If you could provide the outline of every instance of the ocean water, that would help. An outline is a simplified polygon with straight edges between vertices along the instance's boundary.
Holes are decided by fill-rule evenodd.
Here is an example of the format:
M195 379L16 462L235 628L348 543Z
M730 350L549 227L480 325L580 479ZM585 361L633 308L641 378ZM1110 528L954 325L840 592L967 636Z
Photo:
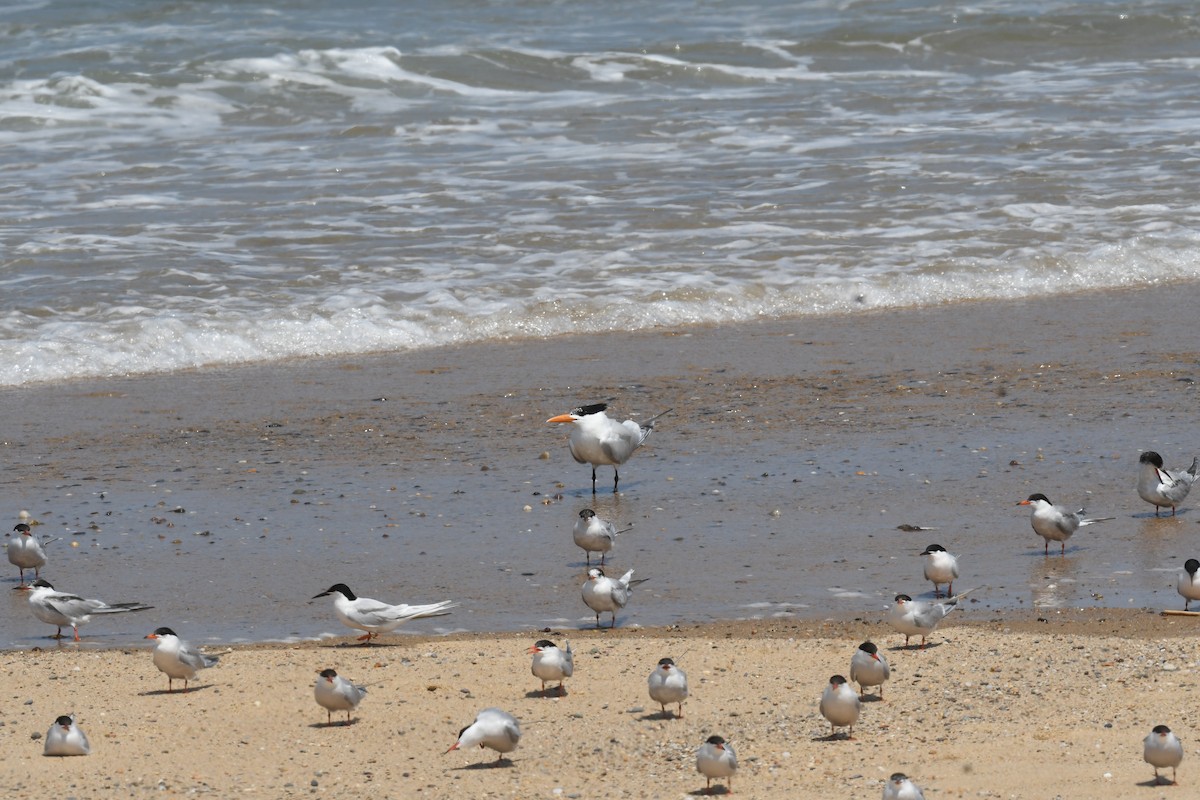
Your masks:
M1054 294L1200 278L1194 140L1199 118L1200 23L1191 3L1150 0L1123 3L1010 0L933 4L916 0L659 3L449 0L405 2L27 1L0 8L0 290L0 386L617 329L625 330Z

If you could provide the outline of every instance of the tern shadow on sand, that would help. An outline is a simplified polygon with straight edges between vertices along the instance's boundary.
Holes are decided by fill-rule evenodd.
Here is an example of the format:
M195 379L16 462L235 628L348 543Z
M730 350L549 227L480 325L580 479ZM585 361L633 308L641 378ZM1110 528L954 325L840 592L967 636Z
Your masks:
M511 768L515 767L515 763L513 759L507 758L501 758L494 761L487 761L479 762L452 768L455 770L485 770Z
M558 687L549 687L545 690L532 690L526 693L525 697L529 699L551 698L564 697L568 694L565 687L560 691Z
M657 721L683 719L683 717L679 716L674 712L669 710L664 712L660 710L659 712L651 712L638 717L638 721Z
M816 737L811 740L817 742L854 741L858 741L855 738L844 731Z
M344 720L322 723L313 723L309 725L310 728L319 729L346 727L348 727L359 724L359 718L353 718L348 721Z
M728 787L723 785L719 785L708 788L701 788L688 793L688 794L693 795L707 796L733 794Z
M939 641L927 642L924 647L919 643L911 643L907 645L896 645L888 648L892 652L903 651L907 652L914 651L927 650L942 646L945 642Z
M139 693L142 696L150 697L155 696L172 696L176 695L185 696L190 695L196 692L203 691L216 688L214 684L204 684L200 685L189 686L186 690L182 689L176 690L165 689L149 690Z

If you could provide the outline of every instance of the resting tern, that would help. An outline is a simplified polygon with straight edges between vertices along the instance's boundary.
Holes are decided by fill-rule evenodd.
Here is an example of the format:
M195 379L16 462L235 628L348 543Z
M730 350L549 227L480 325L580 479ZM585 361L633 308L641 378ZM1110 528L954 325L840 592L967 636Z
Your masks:
M833 675L822 693L819 705L820 712L831 725L831 737L834 736L838 727L848 727L848 737L853 739L853 726L857 722L861 707L861 700L842 675Z
M736 754L731 745L722 737L718 735L712 735L696 752L696 769L706 777L706 792L711 792L711 780L725 778L728 786L728 793L732 794L732 777L738 766Z
M686 673L676 665L672 658L666 657L659 660L658 664L648 677L648 689L651 699L660 704L664 716L669 714L665 705L673 703L678 704L677 718L683 719L682 703L688 696L689 692Z
M532 655L531 673L541 680L543 694L546 692L546 681L558 681L558 692L560 696L565 694L563 681L573 675L573 653L568 640L566 644L566 649L561 649L550 640L543 639L536 642L528 650Z
M332 710L345 711L347 715L345 725L351 724L351 711L357 707L367 692L365 687L357 686L350 681L338 675L334 669L328 668L320 672L315 684L314 693L316 702L327 710L327 725L332 726Z
M446 615L458 604L450 601L415 606L404 604L391 605L369 598L356 596L346 584L338 583L312 598L313 600L333 594L335 611L341 622L346 626L367 632L357 639L368 646L372 638L377 638L380 634L394 630L408 620Z
M12 537L7 547L7 556L10 563L19 568L20 572L20 585L16 588L23 589L27 588L24 579L24 569L34 569L36 579L40 577L40 567L48 563L42 544L33 534L31 527L24 523L19 523L12 529L17 535Z
M153 664L169 677L169 692L173 691L173 679L180 679L184 681L184 692L188 692L188 681L196 679L198 670L215 666L218 662L218 657L205 655L180 638L173 630L167 627L160 627L144 638L157 640L153 655Z
M1170 767L1172 771L1171 785L1177 785L1176 770L1183 757L1183 750L1181 742L1167 725L1156 725L1143 741L1144 747L1144 760L1155 768L1155 785L1159 783L1158 769Z
M1190 600L1200 600L1200 581L1197 577L1197 573L1200 568L1200 560L1194 559L1189 559L1185 562L1183 571L1178 578L1177 591L1185 600L1185 611L1189 610Z
M891 775L884 787L882 800L926 800L922 790L910 779L903 773L898 772Z
M923 639L920 646L923 650L926 645L926 637L935 630L940 623L972 589L941 602L928 602L913 601L911 597L905 594L896 594L895 605L889 610L889 621L895 630L905 635L906 639L905 646L909 645L910 636L920 635Z
M45 737L44 750L44 756L78 756L90 754L90 744L88 738L81 728L75 723L73 715L63 715L58 717L48 730Z
M474 722L460 731L458 739L446 752L467 748L477 744L481 749L485 747L495 750L498 754L497 763L503 760L503 754L511 752L516 749L521 735L519 724L514 716L498 708L486 708L479 712Z
M1085 518L1083 509L1073 512L1061 506L1055 505L1042 493L1034 493L1017 505L1032 506L1031 524L1036 533L1045 539L1044 553L1048 555L1049 542L1053 540L1061 543L1061 554L1065 554L1065 543L1079 527L1114 519L1113 517L1101 518Z
M924 577L933 583L935 588L935 597L940 597L939 584L947 584L946 596L952 595L952 581L959 576L958 562L955 556L951 554L940 544L931 544L920 554L924 559Z
M860 697L865 696L864 690L868 686L879 686L879 699L883 699L883 683L890 678L890 667L873 642L868 641L859 645L851 659L850 670L850 680L858 683L860 688Z
M97 599L85 599L76 595L55 591L53 586L48 582L39 578L33 582L28 601L32 612L40 621L59 627L53 638L62 639L61 627L69 625L73 628L75 641L79 641L78 626L89 621L92 615L144 611L153 607L137 602L116 603L111 605Z
M601 518L591 509L584 509L579 512L579 518L575 523L572 530L574 543L585 551L588 566L590 567L590 552L597 552L601 554L601 567L605 562L605 555L612 550L617 535L633 529L631 528L617 530L614 524Z
M605 415L607 403L598 403L577 408L568 413L558 415L548 419L547 423L574 423L568 442L571 455L577 463L590 463L592 467L592 489L596 493L596 467L600 465L612 465L614 469L613 493L617 493L619 478L618 467L624 464L653 431L655 421L673 409L668 409L649 419L642 426L632 420L619 423Z
M625 607L629 599L631 586L644 582L645 578L635 582L631 581L634 572L631 568L619 579L608 578L601 568L591 568L588 572L588 577L582 587L582 598L586 605L596 613L596 628L601 627L600 616L602 612L612 612L612 623L610 627L615 628L615 619L616 611Z
M1140 468L1137 486L1138 493L1141 498L1155 506L1155 516L1159 516L1160 507L1170 507L1172 516L1176 515L1176 507L1184 501L1192 486L1200 476L1200 459L1194 457L1188 470L1164 470L1162 457L1155 451L1145 451L1139 457Z

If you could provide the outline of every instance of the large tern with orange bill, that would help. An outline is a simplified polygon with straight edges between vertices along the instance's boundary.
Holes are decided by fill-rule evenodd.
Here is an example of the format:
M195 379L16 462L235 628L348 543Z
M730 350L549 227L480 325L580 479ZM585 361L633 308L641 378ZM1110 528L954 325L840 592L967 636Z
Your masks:
M618 467L624 464L653 431L655 421L673 409L668 409L640 424L632 420L618 422L606 416L607 403L599 403L576 408L570 412L551 417L547 423L574 423L568 441L570 453L577 463L590 463L592 467L592 490L596 493L596 466L609 465L614 467L613 493L617 493L619 478Z

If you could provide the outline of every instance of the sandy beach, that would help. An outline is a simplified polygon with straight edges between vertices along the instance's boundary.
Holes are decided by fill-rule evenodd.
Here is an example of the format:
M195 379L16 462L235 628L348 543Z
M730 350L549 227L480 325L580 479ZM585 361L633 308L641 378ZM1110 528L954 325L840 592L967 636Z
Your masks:
M149 647L100 652L13 651L1 657L10 699L0 735L6 757L0 765L0 782L12 796L95 797L167 796L340 797L685 797L705 789L694 763L694 749L714 732L734 743L740 763L733 790L741 797L878 798L888 774L905 771L932 797L1034 798L1181 797L1194 793L1190 755L1184 758L1178 787L1152 786L1153 770L1142 761L1141 738L1157 723L1176 729L1190 754L1197 734L1188 717L1198 685L1192 620L1161 618L1143 611L958 625L948 621L924 650L910 649L877 618L842 622L692 626L669 630L576 631L390 640L383 646L318 646L210 648L222 658L185 692L166 693L167 680L152 666ZM881 702L869 693L852 740L832 738L816 704L828 676L847 672L850 654L868 636L878 642L893 671ZM504 707L522 722L522 739L512 757L496 765L492 751L444 752L481 707ZM317 671L329 665L370 689L348 726L329 726L311 691ZM543 696L524 649L544 635L573 646L577 668L564 697ZM664 654L688 672L691 693L681 719L665 718L646 693L646 676ZM41 756L41 736L55 716L72 710L94 745L88 757L57 759Z
M2 785L21 795L121 797L162 789L176 795L680 797L704 788L692 753L713 732L733 741L743 765L733 785L738 796L878 797L887 774L906 771L934 797L1160 797L1189 791L1151 788L1139 741L1158 722L1171 725L1187 745L1198 737L1185 712L1197 684L1192 620L1156 615L1181 605L1172 587L1182 559L1193 555L1195 513L1160 519L1131 491L1137 452L1154 447L1179 460L1194 452L1196 352L1159 331L1192 315L1200 290L1188 284L1027 302L986 304L730 327L563 339L24 388L0 393L8 430L5 487L13 512L26 507L59 542L46 571L60 587L113 601L141 599L156 610L88 624L82 646L54 644L14 591L3 624L9 705L0 734L5 740ZM670 422L622 473L622 494L590 496L589 471L568 459L563 434L543 422L577 402L608 398L643 417L672 406ZM636 523L639 535L619 542L614 563L650 577L613 631L596 631L578 596L583 564L564 522L588 502ZM881 620L894 592L927 593L916 554L930 535L897 532L898 523L927 524L964 559L963 589L977 589L923 652L905 650ZM458 600L457 611L369 649L350 647L328 604L305 601L337 580L351 580L392 601ZM884 702L867 702L854 741L829 741L816 707L822 687L868 636L879 642L894 671ZM1051 487L1117 518L1098 533L1078 534L1062 557L1046 558L1016 500ZM223 658L189 693L168 695L142 636L164 624ZM442 753L485 706L502 706L521 718L525 736L511 763L492 768L487 753ZM572 641L579 662L565 699L539 697L525 648L544 636ZM351 727L326 728L311 693L318 670L330 666L371 688ZM664 654L688 671L694 689L683 720L660 719L645 692L646 675ZM45 760L37 735L70 710L94 741L91 757Z

